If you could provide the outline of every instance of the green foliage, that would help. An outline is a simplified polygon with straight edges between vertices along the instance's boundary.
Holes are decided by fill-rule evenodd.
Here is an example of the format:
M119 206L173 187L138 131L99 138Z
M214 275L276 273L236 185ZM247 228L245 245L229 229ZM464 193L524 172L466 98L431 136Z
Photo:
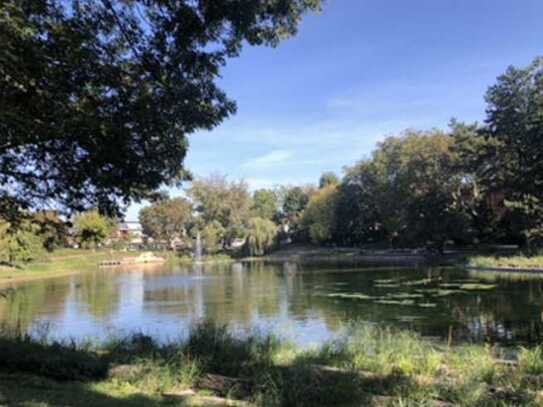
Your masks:
M296 0L264 2L257 0L239 2L183 0L166 4L160 1L83 0L79 1L52 0L33 2L0 2L0 124L0 209L4 215L13 214L17 207L40 207L53 200L65 208L80 211L97 207L103 212L118 215L119 208L131 199L138 200L155 196L153 192L164 184L174 184L187 177L183 162L188 146L187 136L201 129L212 129L236 111L236 106L215 83L228 59L239 55L243 44L276 46L281 40L295 34L301 17L308 11L320 9L321 0Z
M357 236L378 240L386 238L391 244L412 245L425 245L431 243L441 248L447 240L465 241L469 240L469 220L462 207L458 205L457 198L463 186L463 174L453 171L456 161L456 156L452 150L453 138L441 132L422 132L408 131L400 137L390 137L378 145L371 159L363 161L348 170L341 191L339 202L339 229L347 222L346 229L351 231ZM362 228L358 232L352 228Z
M200 217L204 224L209 224L213 222L218 222L224 230L228 238L242 237L242 229L249 216L252 203L247 184L243 181L235 181L229 182L226 177L217 174L206 178L200 178L193 181L187 193Z
M521 349L518 357L519 365L519 369L523 372L527 374L535 375L539 375L543 374L543 348L541 345L532 349L524 348Z
M330 171L331 172L326 172L321 175L319 179L319 188L323 188L328 186L331 185L337 185L341 182L340 181L338 177L335 173Z
M182 236L188 229L192 221L192 205L186 198L178 197L157 202L140 210L139 219L144 234L158 240L166 240L170 245L174 238Z
M436 374L441 365L443 355L433 346L421 339L417 334L407 331L400 331L386 328L382 329L371 326L356 326L351 326L347 342L341 350L344 357L350 360L356 368L374 372L387 373L399 372L410 375L419 374L432 376Z
M224 245L224 241L226 230L219 222L215 221L205 225L201 232L201 236L204 250L208 254L214 254L219 252L223 249Z
M251 210L251 217L258 217L264 219L273 220L277 213L279 204L277 195L273 190L262 189L256 190L253 194L253 202Z
M517 68L511 67L497 79L497 83L489 88L486 95L487 107L486 125L467 132L465 126L459 149L464 171L471 174L488 205L492 208L495 216L499 221L497 234L506 236L510 240L529 246L540 246L543 242L543 140L541 136L543 129L543 58L537 58L526 68Z
M38 227L38 233L43 242L43 246L48 252L52 252L53 250L61 248L66 244L68 235L68 228L67 223L60 218L56 212L52 211L45 211L43 212L39 212L35 214L32 220Z
M40 229L34 224L28 221L25 221L15 226L6 222L0 221L0 262L4 262L10 264L27 263L40 257L44 253L43 241L38 234Z
M248 222L245 238L246 240L244 250L250 256L261 256L270 252L270 250L274 247L277 238L278 228L276 224L268 219L256 218L251 218Z
M283 214L287 217L291 217L300 215L307 205L309 201L310 197L310 191L298 186L294 186L296 187L287 188L284 193L282 209Z
M74 219L74 223L76 230L76 237L81 246L87 248L95 248L104 243L105 241L110 235L113 229L113 221L101 215L97 210L90 210L79 215Z
M309 236L312 242L318 244L326 243L331 241L336 227L336 218L338 195L337 185L332 184L323 187L312 196L302 217L302 224L304 228L308 228L309 232Z

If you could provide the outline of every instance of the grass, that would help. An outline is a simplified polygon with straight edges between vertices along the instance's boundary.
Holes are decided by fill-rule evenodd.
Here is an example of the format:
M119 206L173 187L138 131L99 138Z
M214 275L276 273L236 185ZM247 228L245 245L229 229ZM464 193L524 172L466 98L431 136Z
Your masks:
M474 256L468 258L468 264L470 267L489 268L508 268L531 269L540 268L538 269L543 269L543 255L533 256L530 257L522 255L515 256L498 256L494 257L490 256Z
M62 276L84 271L95 270L99 262L107 260L118 260L127 257L138 256L142 252L126 251L114 251L107 249L93 251L84 249L58 249L51 253L46 254L43 258L20 267L12 267L0 266L0 284L33 280L48 277L53 277ZM179 256L173 252L162 252L157 255L167 258L169 263L193 263L194 259L190 256ZM202 256L202 262L207 263L226 263L234 261L231 257L225 254L216 254L218 255Z
M63 342L51 342L44 338L35 339L23 334L4 332L0 340L0 405L51 406L153 406L205 404L204 394L244 400L255 406L338 406L373 405L410 406L429 405L438 401L462 406L541 405L539 390L543 381L543 347L519 349L517 366L504 365L497 362L498 352L490 346L466 345L451 347L425 339L412 332L364 324L350 324L342 337L314 349L301 349L272 335L252 334L242 338L233 336L227 328L204 322L194 326L184 340L163 344L156 343L152 338L138 334L98 344ZM225 379L228 386L209 388L209 377L219 377ZM185 398L174 396L188 389L196 389L196 396Z
M94 251L82 249L63 249L47 254L40 260L18 267L4 267L0 268L0 283L23 281L48 277L67 275L77 272L95 269L100 261L119 259L126 257L135 256L139 254L138 252L124 252L105 250L100 250Z

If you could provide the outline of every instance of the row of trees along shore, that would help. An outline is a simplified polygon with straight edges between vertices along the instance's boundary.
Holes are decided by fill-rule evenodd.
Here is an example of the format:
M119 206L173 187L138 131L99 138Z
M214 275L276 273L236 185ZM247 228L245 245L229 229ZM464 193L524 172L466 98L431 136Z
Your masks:
M200 231L210 253L220 251L222 242L230 242L235 238L247 238L249 254L263 254L270 249L282 231L295 241L351 246L379 244L389 247L412 247L431 246L441 250L446 243L468 245L486 242L518 244L529 249L537 249L543 243L543 59L539 58L525 69L509 68L486 93L486 120L481 124L451 120L449 130L409 130L380 142L370 156L345 169L344 177L340 179L332 173L322 174L318 187L285 186L255 191L251 197L245 182L229 182L221 175L196 180L186 192L186 197L165 201L144 209L140 217L145 230L152 236L167 237L169 233L191 230ZM279 234L272 238L274 229Z
M280 241L310 242L322 245L404 247L432 246L441 250L447 243L466 245L489 242L518 244L530 250L537 250L543 244L543 58L538 58L525 68L509 68L486 93L486 118L482 124L451 120L449 130L409 130L380 142L370 156L345 169L342 179L331 173L323 173L317 186L280 186L251 192L244 181L231 181L220 175L194 179L181 197L160 199L141 210L140 219L144 233L152 238L170 243L179 238L190 245L197 234L201 235L206 253L214 254L243 241L243 253L250 255L265 255ZM59 219L47 212L37 212L14 227L7 222L0 223L0 261L30 260L39 252L38 247L50 250L61 243L62 228ZM115 223L94 210L77 216L75 223L78 239L83 246L97 246L110 235Z

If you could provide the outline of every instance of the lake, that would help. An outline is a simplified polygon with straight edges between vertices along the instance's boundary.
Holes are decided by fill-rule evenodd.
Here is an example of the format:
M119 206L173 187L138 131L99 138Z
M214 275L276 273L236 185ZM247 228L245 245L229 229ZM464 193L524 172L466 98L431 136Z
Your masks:
M413 329L428 337L451 338L455 341L499 342L504 344L533 343L543 339L543 277L478 273L454 269L387 269L363 268L342 264L300 264L235 263L223 265L175 266L134 266L122 270L102 269L60 278L45 279L18 285L16 292L6 299L0 298L0 323L16 326L35 332L46 329L53 338L104 338L136 332L147 333L161 340L170 340L182 336L190 325L199 319L208 318L229 326L235 331L241 333L253 330L270 331L303 345L319 344L340 333L346 322L353 320L387 324Z

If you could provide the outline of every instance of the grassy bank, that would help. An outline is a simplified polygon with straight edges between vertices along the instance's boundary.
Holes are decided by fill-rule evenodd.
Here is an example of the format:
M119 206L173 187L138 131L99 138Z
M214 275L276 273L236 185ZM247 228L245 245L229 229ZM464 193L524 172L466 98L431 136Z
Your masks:
M50 277L57 277L95 269L100 262L108 260L119 260L128 257L140 256L141 252L128 251L98 250L95 251L82 249L61 249L48 254L42 258L33 262L15 267L0 266L0 285L6 283L21 282ZM159 256L166 258L170 264L190 264L194 263L193 257L188 255L184 256L173 252L154 252ZM233 258L226 254L204 255L201 260L202 263L229 263L235 261Z
M46 255L42 258L36 261L16 267L0 267L0 284L14 282L26 281L48 277L54 277L72 274L83 271L88 271L96 268L99 262L106 260L114 260L140 255L136 252L127 252L104 250L99 250L95 251L80 249L62 249Z
M99 345L56 343L34 340L24 336L3 334L0 345L0 404L52 406L123 406L212 405L225 399L239 400L239 405L284 406L357 406L364 405L391 406L452 405L475 406L541 405L543 400L539 391L543 382L543 348L519 350L516 365L500 363L495 348L467 345L452 348L423 339L413 333L357 324L348 328L345 337L316 349L302 350L272 336L254 335L237 340L224 328L205 323L194 327L185 340L160 346L144 335L134 335Z
M522 255L515 256L474 256L468 258L467 263L469 267L490 268L508 268L531 269L543 269L543 255L529 257Z

